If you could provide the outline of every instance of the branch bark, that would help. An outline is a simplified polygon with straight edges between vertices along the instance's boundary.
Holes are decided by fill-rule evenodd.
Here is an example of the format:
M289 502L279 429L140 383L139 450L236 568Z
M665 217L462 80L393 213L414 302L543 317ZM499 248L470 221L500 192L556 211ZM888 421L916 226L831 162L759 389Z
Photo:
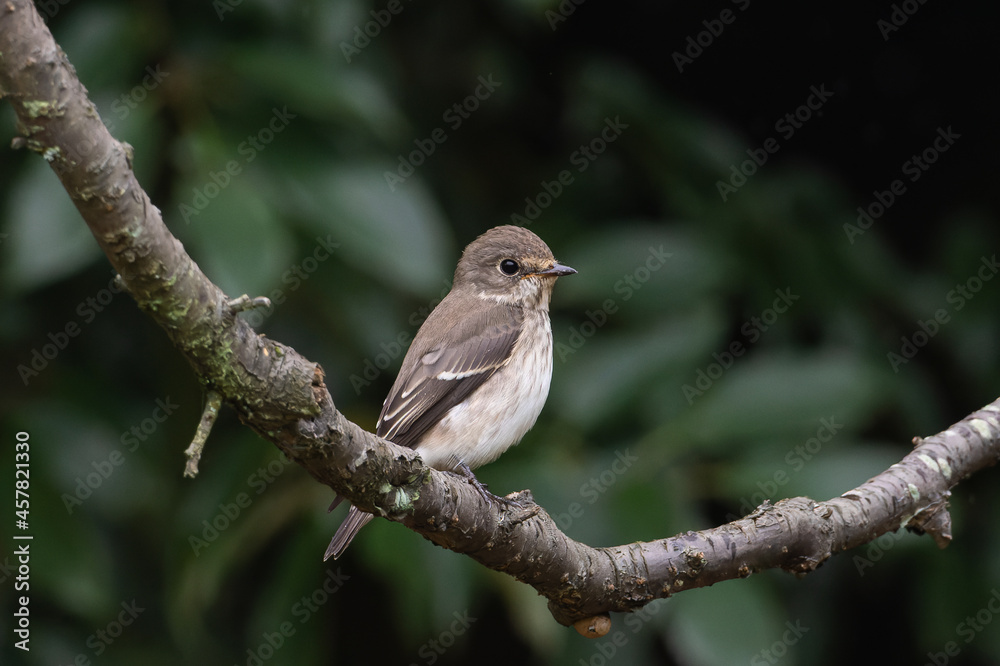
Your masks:
M360 507L407 526L435 543L523 581L546 597L555 620L593 636L607 631L608 623L593 621L611 611L631 611L657 598L775 567L800 574L814 570L832 555L861 545L902 526L931 535L942 548L951 539L947 500L955 483L992 464L1000 457L1000 399L931 438L915 440L916 448L899 463L860 486L824 503L801 497L764 504L747 517L716 528L653 541L596 549L568 538L524 490L518 495L524 509L491 506L463 479L425 467L414 452L381 439L351 423L336 408L325 385L321 368L286 346L256 333L236 315L228 297L204 275L169 230L132 173L129 147L115 140L107 131L74 70L29 1L5 0L0 8L0 95L15 107L20 135L12 144L39 152L50 164L133 298L164 330L208 391L218 395L247 425L322 482Z

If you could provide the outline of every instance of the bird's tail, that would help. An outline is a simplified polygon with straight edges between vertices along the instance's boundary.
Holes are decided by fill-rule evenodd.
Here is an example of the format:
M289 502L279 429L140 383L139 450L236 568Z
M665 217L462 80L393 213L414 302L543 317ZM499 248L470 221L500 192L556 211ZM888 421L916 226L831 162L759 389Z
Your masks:
M339 558L343 553L361 528L365 525L373 518L373 514L365 512L352 505L346 518L337 531L331 541L324 555L324 561L328 560L331 556L335 559Z

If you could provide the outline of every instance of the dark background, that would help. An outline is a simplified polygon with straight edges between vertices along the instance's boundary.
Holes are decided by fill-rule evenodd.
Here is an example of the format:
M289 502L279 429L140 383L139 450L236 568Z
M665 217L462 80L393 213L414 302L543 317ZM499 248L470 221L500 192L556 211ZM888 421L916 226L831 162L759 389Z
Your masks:
M526 212L526 197L545 206L529 224L578 275L560 280L553 299L554 377L548 404L524 443L478 474L497 493L528 488L571 536L594 546L649 540L720 524L766 499L838 496L905 456L913 436L935 433L997 397L1000 288L989 265L997 246L996 5L929 2L837 4L564 2L565 20L552 21L560 5L546 1L409 2L347 63L343 48L386 2L87 2L38 5L116 138L133 144L138 177L195 260L228 293L285 297L254 325L321 364L339 409L371 429L410 338L448 284L461 248L480 233ZM320 561L343 512L325 513L332 495L223 411L195 481L182 479L183 455L200 415L202 392L181 357L127 296L108 290L111 270L46 164L37 155L5 149L0 165L0 329L5 361L0 389L5 469L12 469L14 433L31 434L32 652L15 652L4 629L4 655L26 664L235 663L536 664L995 663L1000 657L1000 570L995 469L959 484L952 501L955 541L942 552L928 538L902 533L834 558L803 580L773 571L655 602L640 616L614 616L613 634L592 642L555 623L534 591L382 520L364 529L341 562ZM391 191L384 176L439 127L448 137ZM718 187L771 137L780 148L723 202ZM627 126L582 173L572 155L616 119ZM501 83L456 129L443 114L475 93L481 76ZM915 182L903 166L949 130L958 137ZM863 234L844 231L889 188L897 178L905 188ZM789 138L775 124L807 103L813 88L833 93ZM79 328L36 375L24 369L70 323ZM691 37L703 50L679 71L674 58ZM565 169L574 178L553 200L538 197ZM891 364L905 339L922 343L910 360ZM5 146L15 134L13 113L0 106ZM896 6L907 22L883 35ZM13 597L13 574L2 569L0 588ZM663 265L645 263L660 248L671 255ZM321 262L317 238L338 248ZM12 473L6 473L0 494L11 498Z

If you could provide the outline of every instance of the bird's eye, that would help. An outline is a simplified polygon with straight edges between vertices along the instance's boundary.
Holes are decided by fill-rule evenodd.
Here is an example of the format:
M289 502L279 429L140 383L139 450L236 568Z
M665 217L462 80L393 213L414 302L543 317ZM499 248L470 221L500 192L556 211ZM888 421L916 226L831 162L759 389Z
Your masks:
M512 259L505 259L500 262L499 266L500 270L504 275L511 276L515 275L520 269L519 263Z

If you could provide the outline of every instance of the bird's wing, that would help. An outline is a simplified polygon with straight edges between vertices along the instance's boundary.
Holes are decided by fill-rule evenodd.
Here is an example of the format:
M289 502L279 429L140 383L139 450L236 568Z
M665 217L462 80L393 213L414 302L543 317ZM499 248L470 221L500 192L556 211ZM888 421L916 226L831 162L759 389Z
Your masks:
M458 324L450 329L443 339L435 342L422 340L419 332L405 359L399 375L384 403L377 427L377 434L400 445L414 447L426 431L509 361L525 320L521 308L497 307L480 314L464 312Z

